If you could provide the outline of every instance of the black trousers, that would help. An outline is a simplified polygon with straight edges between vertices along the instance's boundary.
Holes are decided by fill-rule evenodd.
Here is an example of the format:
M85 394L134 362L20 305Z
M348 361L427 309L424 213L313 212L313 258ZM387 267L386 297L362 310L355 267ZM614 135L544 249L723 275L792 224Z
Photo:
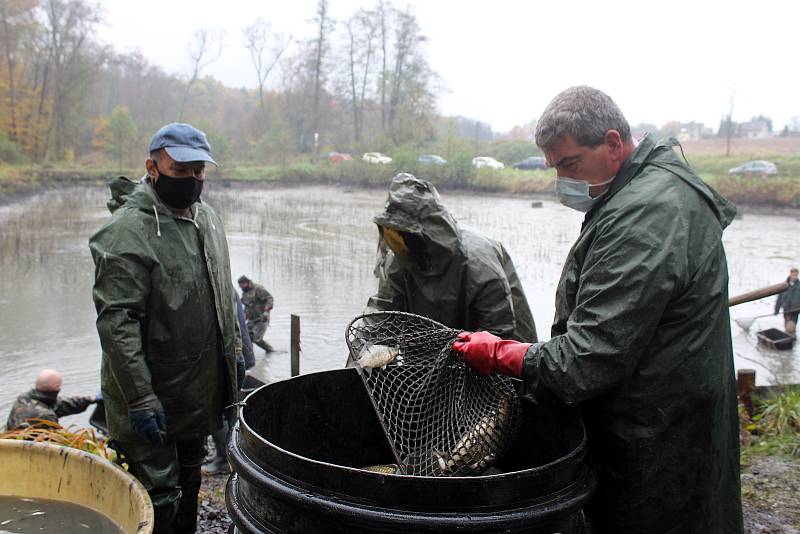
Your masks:
M119 448L126 458L129 466L129 472L139 480L148 492L154 507L155 522L153 534L191 534L196 532L197 519L198 496L201 483L201 467L206 453L204 437L189 440L165 443L164 445L156 445L139 442L133 443L123 443L115 442L115 447Z

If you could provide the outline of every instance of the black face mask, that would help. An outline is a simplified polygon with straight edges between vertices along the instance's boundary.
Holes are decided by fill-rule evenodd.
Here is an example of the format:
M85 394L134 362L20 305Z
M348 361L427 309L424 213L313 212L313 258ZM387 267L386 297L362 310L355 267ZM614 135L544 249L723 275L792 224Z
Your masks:
M204 182L194 177L178 178L166 175L159 170L158 180L154 184L154 189L163 202L172 207L178 209L185 209L198 200L201 195Z
M45 391L37 390L37 391L41 398L41 400L50 405L55 405L58 399L59 391Z

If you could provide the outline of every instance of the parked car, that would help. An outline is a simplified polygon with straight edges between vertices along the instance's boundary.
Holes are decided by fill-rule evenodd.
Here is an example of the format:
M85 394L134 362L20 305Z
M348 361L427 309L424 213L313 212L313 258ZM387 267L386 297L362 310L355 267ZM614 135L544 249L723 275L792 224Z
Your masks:
M760 176L777 175L778 171L776 165L772 162L761 160L754 160L733 168L728 171L728 174L750 176Z
M537 169L544 169L548 168L545 157L533 156L532 157L528 157L512 165L514 169L532 170Z
M349 154L345 153L334 152L329 153L329 161L332 163L339 163L343 161L351 161L353 157Z
M392 162L392 158L382 154L378 152L369 152L362 155L362 160L369 163L388 164Z
M480 156L472 159L472 165L477 168L488 167L494 169L501 169L505 167L504 164L491 157L484 157Z
M444 166L447 162L445 159L438 155L429 154L419 155L418 163L425 165L429 165Z

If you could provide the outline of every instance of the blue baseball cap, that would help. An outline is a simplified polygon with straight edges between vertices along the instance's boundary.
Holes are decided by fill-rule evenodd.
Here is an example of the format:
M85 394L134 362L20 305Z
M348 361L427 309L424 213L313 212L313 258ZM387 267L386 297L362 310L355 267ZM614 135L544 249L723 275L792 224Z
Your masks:
M182 123L171 123L164 126L155 133L150 142L149 149L150 154L164 148L172 159L181 163L203 161L218 165L211 157L211 149L205 133L188 124Z

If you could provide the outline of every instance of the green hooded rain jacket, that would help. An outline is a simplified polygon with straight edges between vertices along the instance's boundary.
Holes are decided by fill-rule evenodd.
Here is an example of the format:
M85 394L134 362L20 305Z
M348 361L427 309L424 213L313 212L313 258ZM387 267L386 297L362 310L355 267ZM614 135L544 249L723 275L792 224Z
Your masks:
M525 294L511 259L501 243L461 227L443 205L434 186L409 174L399 174L393 179L383 213L373 220L379 226L418 235L423 238L429 262L428 269L404 266L381 239L379 248L381 252L375 272L379 285L377 294L369 299L367 311L404 311L428 317L452 328L472 331L485 330L502 337L527 342L537 341L534 322Z
M728 275L721 233L735 216L735 208L698 178L673 152L674 140L662 144L645 137L622 168L605 196L587 215L579 237L568 255L556 293L556 312L550 341L530 348L524 361L524 391L534 399L538 388L547 388L565 401L578 405L587 428L590 457L599 475L598 491L587 509L598 533L741 533L743 528L740 493L738 420L728 302Z
M121 177L111 181L112 198L107 205L114 214L89 241L95 268L94 301L98 315L96 323L102 347L101 384L110 434L121 442L143 442L128 424L127 402L155 393L166 411L168 440L184 440L204 436L221 427L224 408L236 402L236 379L235 360L240 344L226 238L220 218L202 200L191 206L192 218L178 217L160 201L147 180L135 183Z

